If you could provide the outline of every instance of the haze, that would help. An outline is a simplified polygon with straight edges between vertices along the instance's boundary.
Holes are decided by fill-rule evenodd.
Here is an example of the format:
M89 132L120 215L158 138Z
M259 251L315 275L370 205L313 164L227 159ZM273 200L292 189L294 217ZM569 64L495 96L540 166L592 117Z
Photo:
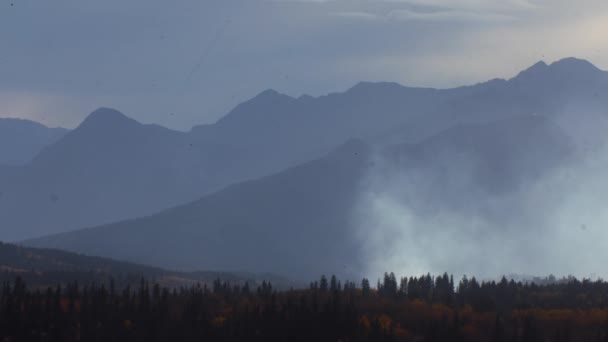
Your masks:
M443 0L279 1L145 1L117 2L0 0L0 236L1 240L33 247L52 248L179 271L253 272L307 281L325 273L352 279L381 276L386 270L408 275L445 272L493 278L506 274L604 277L605 243L608 238L606 207L602 197L608 188L604 175L608 162L608 50L608 4L604 2Z
M185 130L197 124L214 122L237 104L268 88L294 96L309 94L315 96L343 90L360 81L393 81L410 86L451 87L484 81L496 77L507 78L539 60L553 61L568 56L583 58L604 69L608 68L607 45L608 5L605 1L491 0L354 0L291 0L177 1L138 0L132 1L71 1L1 0L0 8L0 116L32 119L50 126L75 127L93 110L102 106L120 109L139 121Z

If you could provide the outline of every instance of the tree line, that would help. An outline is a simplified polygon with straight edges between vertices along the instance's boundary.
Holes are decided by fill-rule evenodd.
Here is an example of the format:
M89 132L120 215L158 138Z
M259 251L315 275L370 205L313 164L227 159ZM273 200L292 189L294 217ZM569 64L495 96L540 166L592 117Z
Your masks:
M465 277L456 282L448 274L398 278L392 273L386 273L373 287L367 278L358 282L342 281L333 276L323 276L304 289L277 290L270 282L263 281L260 285L234 284L222 280L170 289L140 278L139 285L119 287L112 281L102 284L72 282L64 286L45 287L28 287L22 277L3 282L0 294L0 341L244 341L537 341L608 341L608 282L570 278L541 284L518 282L504 278L498 281L482 281Z

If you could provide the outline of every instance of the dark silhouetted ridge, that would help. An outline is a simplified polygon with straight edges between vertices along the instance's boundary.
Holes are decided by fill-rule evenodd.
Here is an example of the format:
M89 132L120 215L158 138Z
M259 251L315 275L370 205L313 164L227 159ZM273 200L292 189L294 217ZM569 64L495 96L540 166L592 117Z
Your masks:
M565 58L557 61L551 64L549 68L553 70L560 70L575 73L599 72L602 70L599 69L589 61L572 57L568 57L570 58Z
M352 214L360 195L361 186L368 181L369 171L375 168L377 156L365 141L351 139L321 158L294 166L284 171L262 178L236 184L200 199L151 216L27 241L28 245L49 247L89 253L171 268L192 269L252 270L256 272L274 272L298 278L340 269L346 264L356 269L362 255L358 240L352 238ZM539 116L523 116L490 123L457 125L417 144L395 145L382 154L379 172L390 169L401 175L421 169L434 180L417 208L428 211L430 203L437 208L481 204L488 194L507 193L560 164L569 153L567 138L551 121ZM460 172L470 172L480 187L478 192L463 194L459 179L444 171L456 169ZM159 250L172 252L158 254ZM141 248L132 248L135 243Z
M77 129L99 128L104 129L111 129L117 127L137 124L137 121L128 117L122 113L117 110L109 108L102 107L89 114L88 116L79 126Z
M559 80L571 82L588 80L589 81L595 80L597 76L602 76L604 72L588 61L571 57L559 60L549 65L548 65L543 61L538 62L529 68L519 73L514 79L518 81L529 81L542 80L552 82Z
M129 282L138 282L141 277L145 277L152 281L157 281L168 286L179 286L199 282L211 282L219 277L239 282L248 281L255 285L257 279L264 276L269 280L277 281L279 285L287 280L272 274L231 273L212 271L198 271L189 273L162 269L157 267L74 253L53 249L33 248L0 242L0 279L4 281L12 279L17 275L26 280L30 285L39 286L57 285L64 282L106 282L111 279L119 281L117 285L129 285Z
M12 118L0 118L0 164L15 165L22 165L32 160L41 150L62 138L69 130L62 128L50 128L34 121Z
M539 61L530 67L520 72L515 78L516 79L526 78L537 75L541 74L547 71L549 67L544 61Z
M262 92L253 98L237 106L228 114L217 121L217 125L239 125L243 122L251 122L251 120L268 120L268 116L270 112L270 108L274 108L286 105L296 100L295 99L287 95L278 92L272 89L269 89Z
M451 89L413 88L389 82L361 82L347 91L315 97L304 96L297 99L273 90L267 90L239 105L216 123L198 127L190 132L177 132L154 125L140 124L113 109L101 108L92 113L79 127L43 150L22 169L5 171L12 176L1 179L0 227L7 227L3 239L22 239L107 223L150 214L211 194L232 184L268 176L323 157L351 138L358 138L375 147L420 143L445 132L436 139L439 151L467 150L474 160L510 172L504 165L512 159L538 173L560 161L561 149L551 149L564 139L549 125L538 125L534 122L504 121L488 126L460 127L461 131L445 131L458 124L485 124L528 114L537 113L558 122L570 133L568 122L577 123L584 118L578 111L563 113L571 108L608 109L608 74L597 69L591 63L569 57L549 65L539 62L508 81L497 80ZM339 175L331 179L345 179L342 172L361 162L364 149L350 143L338 149L349 153L334 153L338 162L319 161L312 177L296 177L307 184L302 192L307 191L326 174ZM494 169L484 168L489 183L494 185ZM296 196L292 193L275 202L281 204ZM329 172L323 168L331 164L344 166ZM524 152L528 158L514 158ZM241 201L235 204L234 208L241 208Z

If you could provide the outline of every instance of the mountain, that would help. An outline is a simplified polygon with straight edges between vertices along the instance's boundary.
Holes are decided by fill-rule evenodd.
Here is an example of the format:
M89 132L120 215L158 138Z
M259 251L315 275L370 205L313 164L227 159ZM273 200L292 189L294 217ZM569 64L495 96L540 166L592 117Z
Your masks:
M504 205L493 207L495 200L506 197L516 197L521 193L525 193L527 188L562 167L577 162L579 149L572 138L552 120L538 115L523 115L488 123L458 124L416 144L400 144L386 148L379 158L384 169L381 177L376 176L375 183L369 186L375 191L387 191L416 213L434 215L446 210L459 212L472 217L502 216L496 222L506 222L509 215L513 215L513 209ZM405 189L393 190L394 184L404 185Z
M463 164L472 165L471 176L483 178L478 192L507 191L514 186L530 182L559 164L567 161L572 152L568 137L548 119L535 116L522 116L488 124L472 124L456 126L416 144L401 144L378 150L359 140L352 140L323 158L308 162L267 177L234 185L196 201L147 217L26 241L27 245L57 248L182 269L212 268L231 271L246 270L284 274L294 278L305 279L330 272L359 277L364 256L361 252L361 242L356 239L354 229L354 208L370 176L387 177L406 173L421 166L433 185L437 178L445 179L446 169L452 167L453 160L460 160ZM460 203L463 193L460 188L444 188L439 184L422 190L436 201ZM470 198L479 201L484 198Z
M114 110L102 108L93 113L78 127L53 144L45 148L27 165L0 169L0 225L8 228L1 237L13 241L144 216L200 198L232 184L269 175L304 162L319 158L350 139L359 139L378 147L405 143L414 144L459 124L490 123L523 115L537 114L554 120L570 134L591 113L599 112L603 118L608 104L608 74L583 60L566 59L551 64L539 63L509 80L495 80L470 86L444 90L405 87L394 83L361 83L344 92L317 97L305 96L295 98L269 90L239 105L215 124L194 127L190 132L178 132L154 125L143 125Z
M325 264L328 272L332 269L342 269L343 264L336 265L331 260L344 260L354 248L346 238L342 244L335 245L335 241L346 237L347 218L342 215L348 211L356 196L357 184L368 161L368 148L363 142L351 141L326 157L287 170L272 176L231 186L221 191L191 203L149 217L126 221L101 227L57 235L27 243L36 246L63 246L70 250L85 250L92 255L108 255L127 260L147 260L149 264L167 266L193 270L205 265L228 271L240 271L245 270L265 272L265 268L279 274L317 276L318 265Z
M197 198L206 191L217 190L219 184L228 184L233 181L232 173L216 169L215 164L223 166L232 158L239 159L238 152L211 143L199 144L193 141L189 134L170 130L156 125L143 125L112 109L101 108L90 115L76 128L54 144L46 147L27 166L4 169L5 176L0 179L0 188L3 195L0 199L0 225L12 228L1 236L8 240L66 230L149 214Z
M579 135L574 129L580 122L605 121L608 102L608 72L600 70L587 61L574 58L565 58L549 65L541 61L508 80L496 79L471 86L442 90L450 94L433 109L409 120L406 124L393 129L393 135L385 135L384 140L389 136L427 137L459 123L477 123L490 122L515 116L535 114L552 118L570 134Z
M50 128L32 121L20 119L4 118L0 118L0 165L21 165L26 163L33 159L43 148L54 143L66 134L68 130L61 128Z
M399 160L398 168L412 167L437 168L449 167L455 170L458 166L455 160L446 159L456 154L467 168L474 170L473 176L476 182L491 191L507 191L517 185L521 179L540 177L544 171L558 166L562 163L564 156L573 156L577 150L573 141L563 130L551 120L539 115L523 115L490 123L470 124L459 124L435 135L417 144L402 144L386 149L391 153L386 157L391 160ZM441 167L438 163L444 163Z
M283 278L270 274L234 273L209 271L187 272L181 272L165 270L160 268L67 252L59 250L31 248L0 242L0 281L13 280L18 276L25 280L28 285L35 286L51 286L70 283L76 281L83 283L109 283L111 278L117 286L138 285L143 276L147 281L156 282L173 287L184 285L190 285L198 282L205 283L210 283L219 278L223 280L238 283L249 282L252 286L265 280L271 281L280 286L286 286L288 281Z

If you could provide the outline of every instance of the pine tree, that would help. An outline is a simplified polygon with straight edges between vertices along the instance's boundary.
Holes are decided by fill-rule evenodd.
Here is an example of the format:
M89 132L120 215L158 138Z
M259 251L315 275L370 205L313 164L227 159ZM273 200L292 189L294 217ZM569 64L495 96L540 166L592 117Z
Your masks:
M371 290L370 287L370 283L368 279L367 278L363 278L361 284L362 294L363 296L367 296L369 295Z

